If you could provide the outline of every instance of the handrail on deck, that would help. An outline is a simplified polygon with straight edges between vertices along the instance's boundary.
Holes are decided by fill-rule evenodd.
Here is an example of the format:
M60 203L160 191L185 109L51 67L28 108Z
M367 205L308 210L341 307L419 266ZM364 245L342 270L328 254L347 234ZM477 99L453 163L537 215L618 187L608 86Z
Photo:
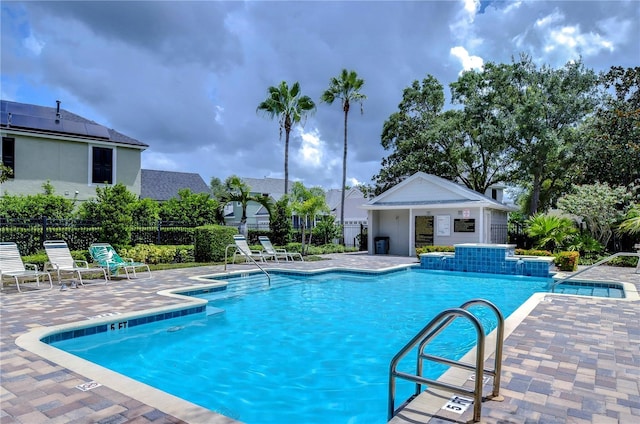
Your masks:
M554 292L556 287L560 284L581 274L591 269L607 262L616 257L624 256L633 257L638 257L639 259L638 265L636 267L636 274L640 268L640 252L636 253L632 252L618 252L593 264L583 269L564 278L559 279L554 282L551 287L551 292Z
M245 255L243 252L243 256L244 256L249 259L267 276L268 282L269 287L271 287L271 281L269 273L258 264L250 255ZM225 260L224 269L226 272L227 268L227 264L228 250L230 248L237 248L237 244L230 244L226 246L225 251Z
M482 299L474 299L463 304L458 308L454 308L443 311L434 318L395 355L390 364L389 379L388 408L388 416L389 420L398 412L395 408L395 398L396 378L402 378L416 383L414 397L421 393L422 384L428 385L455 393L470 395L474 398L473 422L480 422L481 410L483 377L485 372L493 377L493 388L491 398L495 400L501 400L499 392L504 332L504 317L497 307L490 302ZM430 341L448 326L458 317L467 318L475 327L477 335L476 360L475 366L458 361L425 353L424 350ZM461 386L456 386L440 381L429 379L422 376L423 368L423 362L426 359L469 370L475 370L475 382L473 390ZM484 354L485 336L483 327L478 318L468 311L469 307L475 305L484 305L493 310L497 317L496 338L496 349L494 355L494 369L484 369ZM416 375L396 371L398 363L419 343L417 359Z

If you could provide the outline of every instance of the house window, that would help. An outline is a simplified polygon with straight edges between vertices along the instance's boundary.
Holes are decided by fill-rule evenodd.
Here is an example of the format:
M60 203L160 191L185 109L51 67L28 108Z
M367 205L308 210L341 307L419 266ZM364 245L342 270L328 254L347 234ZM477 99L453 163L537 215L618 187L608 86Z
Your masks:
M15 178L15 138L3 137L2 140L2 163L13 171L9 178Z
M492 199L497 200L498 196L498 192L497 189L492 189L491 195Z
M113 184L113 149L98 147L93 146L92 149L92 178L91 182L95 184Z

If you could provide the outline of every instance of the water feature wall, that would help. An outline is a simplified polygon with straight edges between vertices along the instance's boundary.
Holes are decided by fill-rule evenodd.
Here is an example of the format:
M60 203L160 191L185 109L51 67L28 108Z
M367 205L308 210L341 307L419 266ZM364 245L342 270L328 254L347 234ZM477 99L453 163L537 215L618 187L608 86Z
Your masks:
M462 272L472 272L530 276L549 278L554 259L549 257L515 256L515 245L497 244L481 244L469 243L454 245L455 253L443 252L433 252L420 255L421 268Z

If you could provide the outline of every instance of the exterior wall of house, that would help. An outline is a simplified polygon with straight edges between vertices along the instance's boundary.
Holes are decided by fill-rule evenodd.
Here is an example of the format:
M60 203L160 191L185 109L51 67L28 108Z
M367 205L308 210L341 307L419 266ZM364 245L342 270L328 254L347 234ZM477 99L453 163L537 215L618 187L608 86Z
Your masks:
M402 202L407 203L419 201L424 201L427 194L430 201L439 201L444 200L448 201L455 200L462 200L466 199L462 195L453 192L449 189L436 185L424 180L415 180L410 184L397 191L386 196L384 200L386 202Z
M409 243L410 229L409 214L409 210L384 210L382 211L375 211L373 215L378 215L376 220L377 226L377 230L375 233L369 232L369 240L375 242L375 237L389 237L389 255L410 256Z
M480 221L480 208L468 208L468 217L463 210L455 209L416 210L414 210L414 216L434 216L434 239L433 244L440 246L451 246L455 244L466 243L475 243L479 242ZM460 219L475 219L475 232L463 232L455 231L455 220ZM415 218L412 224L415 227Z
M90 184L90 146L96 145L113 147L113 143L88 144L86 139L75 141L56 136L36 137L11 133L6 134L3 130L2 136L15 138L15 174L13 178L1 184L0 195L8 194L19 195L31 195L43 192L42 185L48 180L53 186L56 194L82 201L95 197L95 185ZM120 182L136 195L140 195L140 182L141 150L136 148L116 147L114 155L115 176L114 183Z

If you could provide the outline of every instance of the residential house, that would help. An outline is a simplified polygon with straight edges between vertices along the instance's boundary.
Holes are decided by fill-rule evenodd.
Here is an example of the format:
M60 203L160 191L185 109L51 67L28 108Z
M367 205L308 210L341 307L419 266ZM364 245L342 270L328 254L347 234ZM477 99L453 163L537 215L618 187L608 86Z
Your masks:
M354 188L347 191L345 195L345 241L348 246L356 245L356 237L367 224L367 211L360 209L365 197L359 189ZM246 178L241 178L251 189L251 194L271 197L274 202L280 200L284 194L284 179L272 178ZM269 213L263 206L250 201L247 210L247 225L251 228L269 229ZM335 219L339 223L341 195L341 189L331 189L325 192L326 201ZM242 214L240 202L225 206L225 222L229 225L239 225ZM299 221L297 216L292 217L294 228L298 227Z
M500 201L503 197L500 185L491 189L491 197L474 191L454 182L429 174L418 172L361 206L368 212L368 250L369 254L386 253L403 256L413 256L417 247L428 245L452 245L462 243L506 243L508 213L517 209Z
M149 198L156 201L163 202L173 198L178 198L178 192L182 189L188 189L194 194L204 193L211 194L211 190L199 174L193 173L166 171L141 169L141 189L140 198Z
M344 221L344 242L347 247L359 247L359 236L366 231L368 222L368 215L366 210L361 207L366 200L364 194L357 188L351 188L346 191L345 196ZM340 225L341 203L341 189L332 189L326 192L326 200L331 210L331 214L335 216L336 222Z
M0 186L0 194L19 194L28 195L42 193L42 184L49 180L57 194L81 201L96 197L96 187L121 183L138 196L141 192L141 154L149 145L63 109L58 100L55 107L50 107L0 100L0 113L1 155L3 164L13 170L13 176Z

